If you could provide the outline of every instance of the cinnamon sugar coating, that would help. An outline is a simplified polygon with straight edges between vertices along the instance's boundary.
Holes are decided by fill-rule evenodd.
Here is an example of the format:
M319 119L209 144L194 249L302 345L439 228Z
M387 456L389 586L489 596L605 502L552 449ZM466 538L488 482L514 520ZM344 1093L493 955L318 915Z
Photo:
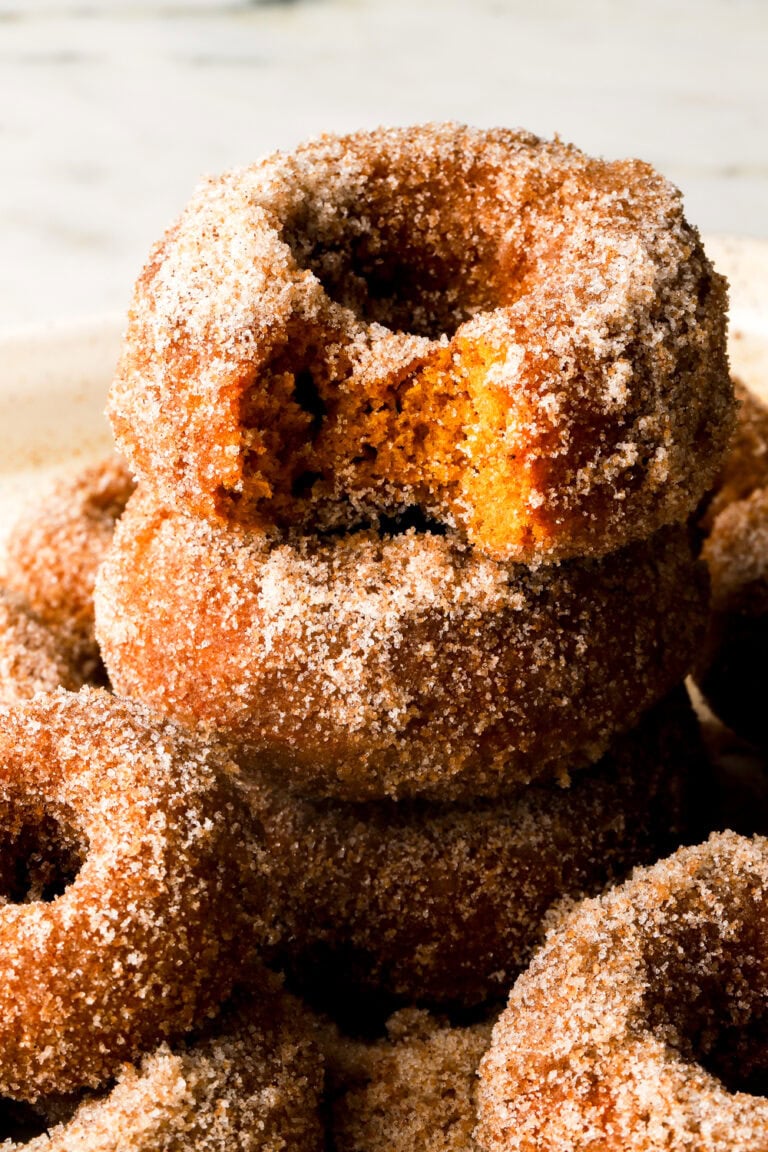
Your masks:
M472 1136L476 1122L477 1067L490 1042L491 1025L482 1023L464 1027L450 1027L423 1010L403 1009L389 1019L386 1038L370 1044L340 1038L331 1048L329 1063L334 1096L331 1126L334 1152L480 1152Z
M55 1111L48 1132L27 1141L2 1143L7 1152L131 1152L271 1152L322 1152L325 1138L318 1111L323 1079L321 1058L310 1038L295 1000L272 992L269 998L239 1000L196 1039L160 1045L135 1065L123 1065L112 1088L81 1103L68 1118L55 1123ZM40 1110L45 1115L47 1101L41 1101Z
M716 518L702 552L710 570L712 589L712 611L707 642L698 663L696 680L714 712L739 735L758 744L768 744L768 723L766 719L765 703L768 690L768 529L768 488L758 488L746 499L730 503Z
M712 608L706 644L698 660L694 677L714 712L741 737L761 745L768 745L768 729L764 704L768 690L768 670L765 657L768 644L768 460L768 409L757 395L736 381L736 394L740 404L736 434L723 468L718 488L701 522L709 534L703 553L709 567L712 586Z
M82 673L73 666L55 638L21 599L0 587L0 707L32 698L38 692L52 692L59 686L76 691L83 683Z
M650 862L679 844L703 759L696 720L682 688L645 717L634 731L618 739L600 765L576 774L570 786L531 785L509 800L461 805L380 802L361 805L306 801L251 778L244 785L263 841L270 921L278 941L268 955L303 987L334 989L345 999L353 989L374 990L408 1000L472 1005L504 996L542 937L545 914L555 901L598 891L639 863Z
M710 268L696 231L683 218L680 193L643 162L592 160L571 146L517 131L439 124L322 138L206 183L154 249L137 284L126 341L108 407L119 448L161 501L216 520L326 528L376 522L416 506L496 558L524 562L606 553L689 516L713 482L734 420L725 344L726 283Z
M84 689L77 695L60 691L0 713L0 804L3 844L0 875L0 1094L22 1100L99 1084L141 1052L200 1023L228 993L242 962L243 889L257 893L245 841L249 816L240 801L231 775L235 770L223 756L168 722L154 720L142 705L119 700L102 691Z
M100 669L100 657L94 634L93 609L93 589L96 572L110 544L116 522L122 513L135 485L125 463L117 457L111 457L58 481L16 524L8 539L4 567L4 578L9 587L26 600L33 611L54 634L62 651L87 679Z
M477 1141L485 1152L575 1152L580 1149L629 1152L765 1152L768 1127L768 840L748 840L727 831L637 873L623 886L580 906L556 928L512 991L508 1006L494 1028L492 1046L481 1063Z
M738 407L736 429L719 475L717 489L707 508L703 521L703 527L709 531L720 512L733 502L747 498L755 489L765 487L768 483L768 409L760 397L750 390L738 379L734 379L734 389Z
M272 773L304 794L354 800L422 795L443 801L503 794L535 778L597 761L617 731L625 730L684 676L700 643L707 592L684 526L674 526L615 555L536 570L495 562L451 537L411 532L382 539L368 531L336 538L288 538L226 527L161 508L141 488L129 504L96 585L97 633L114 688L186 723L204 723L234 743L241 765Z

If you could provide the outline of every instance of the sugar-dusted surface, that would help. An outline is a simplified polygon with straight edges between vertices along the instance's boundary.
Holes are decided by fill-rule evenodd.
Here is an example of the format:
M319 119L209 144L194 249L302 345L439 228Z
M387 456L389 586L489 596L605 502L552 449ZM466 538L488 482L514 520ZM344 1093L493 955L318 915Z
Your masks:
M478 1142L486 1152L567 1152L599 1148L608 1152L764 1152L768 1130L768 1101L764 1094L768 1069L768 841L724 833L695 848L683 849L599 899L585 902L556 929L515 986L508 1005L494 1029L492 1045L481 1066Z
M735 382L735 393L739 406L737 416L737 426L718 480L716 493L707 508L704 523L710 529L715 519L730 503L747 498L755 488L764 487L768 481L768 405L763 397L736 378Z
M230 777L234 769L222 756L168 722L151 720L146 708L85 688L78 694L59 692L0 713L0 779L6 864L13 863L16 840L24 860L26 841L38 835L51 856L54 883L59 856L71 867L61 894L48 901L33 893L7 891L0 912L0 1093L23 1100L100 1083L141 1052L200 1023L228 992L242 961L242 941L238 939L243 887L255 894L249 857L241 846L248 817Z
M152 252L136 288L125 348L109 404L119 448L160 498L212 518L346 525L417 505L499 558L524 560L604 553L689 515L712 482L733 421L725 347L725 289L683 216L679 193L644 163L595 161L566 145L507 130L478 131L447 124L326 138L206 183Z
M768 688L768 665L765 658L768 641L768 455L768 421L763 372L750 378L749 387L736 380L736 394L740 404L737 428L713 498L703 518L703 527L708 534L703 550L712 584L712 605L707 640L694 672L697 682L715 713L742 737L761 745L768 741L764 702Z
M57 639L22 600L0 586L0 707L32 698L38 692L51 692L59 686L76 691L83 684L82 673L73 665L68 653L63 651Z
M97 633L114 688L182 721L207 723L236 744L241 763L270 771L307 794L353 799L424 794L440 800L507 793L524 782L598 760L617 731L623 731L685 676L701 638L707 593L684 526L675 526L612 556L535 570L495 562L451 537L412 532L383 538L364 532L324 541L317 537L284 538L211 523L161 508L141 488L126 510L96 585Z
M527 787L510 800L460 805L386 803L351 805L335 802L311 803L251 777L244 785L264 847L267 901L277 944L271 949L271 960L328 1002L349 999L352 989L382 992L410 1001L449 1002L470 1005L505 996L542 937L545 915L555 900L597 892L637 864L651 862L681 843L704 761L696 723L684 690L678 692L646 715L634 731L618 739L600 765L576 774L567 789L554 784Z
M704 548L712 583L712 609L707 642L698 663L696 679L713 711L741 736L760 745L768 743L765 702L768 685L768 556L768 487L755 488L747 498L729 503L715 520Z
M490 1042L491 1025L483 1023L465 1027L450 1027L424 1011L405 1008L389 1019L386 1038L369 1045L340 1038L330 1047L329 1060L333 1096L332 1129L335 1152L479 1152L472 1135L476 1124L477 1067Z
M55 635L61 647L86 676L101 665L94 634L93 591L96 572L111 542L115 524L135 487L125 464L118 457L112 457L56 482L21 511L17 523L8 536L2 561L3 579L7 586L24 598L42 621Z
M170 1046L165 1042L134 1065L123 1065L112 1089L82 1103L68 1120L52 1125L48 1133L28 1141L1 1145L11 1152L189 1152L322 1152L324 1136L318 1110L323 1078L321 1057L310 1038L304 1015L295 1001L267 985L256 998L240 997L198 1037ZM44 1116L46 1103L39 1105Z

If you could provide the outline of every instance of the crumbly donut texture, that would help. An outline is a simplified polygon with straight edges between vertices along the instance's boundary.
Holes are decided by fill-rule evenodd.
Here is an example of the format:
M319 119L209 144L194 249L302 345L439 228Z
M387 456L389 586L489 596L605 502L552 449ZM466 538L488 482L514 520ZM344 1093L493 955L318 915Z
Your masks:
M726 289L683 216L679 192L642 162L593 160L569 145L516 131L437 124L324 138L205 183L155 248L137 284L126 341L108 407L119 448L161 500L213 519L337 528L399 515L413 507L462 533L491 556L523 562L606 553L689 516L713 482L732 428L734 408L725 347Z
M105 663L115 689L185 723L204 723L234 743L241 765L272 773L304 794L358 800L423 794L442 801L507 793L532 779L596 762L614 737L683 678L701 641L706 609L705 571L695 561L685 526L674 526L613 556L534 570L495 562L451 537L413 532L382 538L369 532L328 539L279 537L214 524L162 508L140 489L129 504L96 584L97 631Z
M697 723L683 688L643 718L636 730L618 739L600 765L576 774L569 788L534 784L509 800L461 805L390 802L350 805L331 801L312 803L253 779L243 782L263 841L269 918L278 943L270 949L271 962L289 971L298 986L347 999L352 989L373 990L403 999L471 1005L504 996L542 938L544 917L554 901L596 892L637 864L651 862L680 843L703 761Z
M512 991L508 1006L494 1028L492 1047L481 1063L477 1140L485 1152L576 1152L581 1149L635 1152L764 1152L768 1135L768 840L758 837L750 841L727 831L635 874L625 885L578 907L552 934Z
M60 691L0 713L0 805L3 845L0 887L0 1093L21 1100L100 1084L141 1052L202 1022L228 993L242 963L244 918L243 891L257 897L247 816L231 776L236 771L222 755L167 721L153 719L143 706L85 688L77 695Z
M67 1119L51 1123L48 1131L27 1141L1 1144L9 1152L235 1152L322 1152L325 1137L318 1110L323 1081L321 1057L311 1040L295 1000L272 993L268 999L242 1000L206 1029L202 1038L161 1045L135 1065L123 1065L114 1087L82 1102ZM39 1108L45 1116L46 1101Z
M482 1023L464 1027L450 1027L421 1009L402 1009L388 1020L386 1038L369 1044L341 1038L331 1047L330 1074L333 1084L332 1136L335 1152L480 1152L472 1136L476 1121L477 1067L490 1042L491 1024Z
M75 691L82 685L83 679L79 670L74 667L54 636L41 622L21 599L0 587L0 707L29 699L39 692L50 693L60 686Z
M8 538L4 563L4 579L8 586L27 601L32 610L55 635L62 651L74 666L81 668L84 679L97 674L101 664L94 633L93 608L93 589L96 572L110 544L115 526L135 486L125 463L117 457L111 457L60 480L21 517Z

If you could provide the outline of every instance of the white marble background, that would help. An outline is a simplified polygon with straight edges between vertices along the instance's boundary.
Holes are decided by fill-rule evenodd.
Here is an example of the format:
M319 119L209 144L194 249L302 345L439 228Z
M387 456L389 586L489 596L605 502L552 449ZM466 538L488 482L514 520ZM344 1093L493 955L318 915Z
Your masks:
M689 217L705 230L768 237L768 4L763 0L354 0L296 0L274 4L231 0L146 0L0 0L0 332L34 323L123 309L149 244L182 205L201 173L248 161L267 149L289 146L320 131L452 117L481 125L521 125L547 135L556 131L590 151L613 157L632 154L650 159L685 190Z

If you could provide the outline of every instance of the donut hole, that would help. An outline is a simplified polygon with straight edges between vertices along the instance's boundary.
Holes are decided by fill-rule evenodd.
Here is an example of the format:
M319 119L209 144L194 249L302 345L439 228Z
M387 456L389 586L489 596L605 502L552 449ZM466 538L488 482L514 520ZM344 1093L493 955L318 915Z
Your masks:
M0 902L19 904L38 902L51 902L63 894L79 873L85 858L85 847L65 823L46 813L33 820L26 816L6 830L0 846Z
M438 157L426 154L396 161L381 155L361 171L351 165L340 172L330 166L286 216L282 235L299 267L315 274L329 298L348 309L364 324L377 323L391 330L434 339L453 335L460 325L478 313L512 303L522 290L522 245L520 220L494 206L494 186L499 177L477 157Z
M470 251L462 254L440 249L428 232L414 226L412 231L390 226L384 221L368 227L361 217L347 220L348 232L317 239L301 265L315 274L331 299L352 311L361 322L379 324L389 329L434 339L453 335L458 327L477 313L493 306L495 300L477 273L482 261L476 245L469 244Z
M666 963L653 962L648 978L663 987L651 1009L656 1033L679 1050L686 1060L696 1063L720 1081L728 1090L763 1097L768 1096L768 998L765 991L768 978L765 931L756 925L749 931L743 921L737 938L725 943L712 932L690 939L675 937L676 955L666 957Z

